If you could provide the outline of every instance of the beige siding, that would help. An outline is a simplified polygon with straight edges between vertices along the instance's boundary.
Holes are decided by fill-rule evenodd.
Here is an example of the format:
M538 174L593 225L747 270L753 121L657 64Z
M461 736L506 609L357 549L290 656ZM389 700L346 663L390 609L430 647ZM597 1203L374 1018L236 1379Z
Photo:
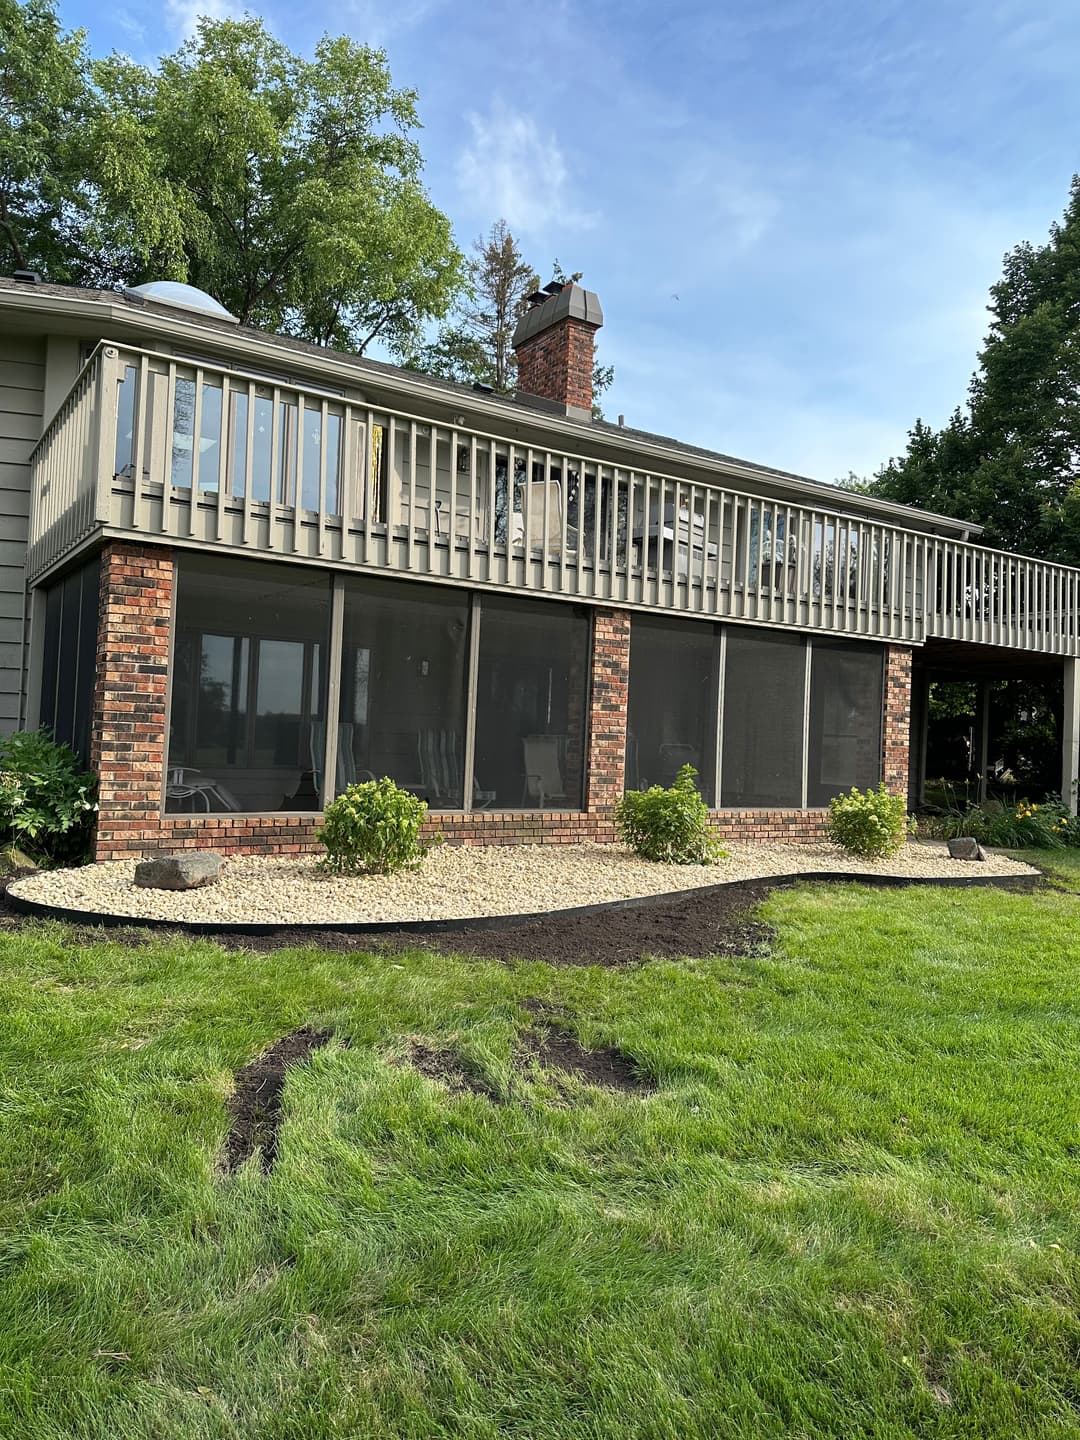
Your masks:
M29 453L41 432L45 375L45 342L9 336L0 338L0 735L18 728L22 682L24 606L24 569L30 489Z

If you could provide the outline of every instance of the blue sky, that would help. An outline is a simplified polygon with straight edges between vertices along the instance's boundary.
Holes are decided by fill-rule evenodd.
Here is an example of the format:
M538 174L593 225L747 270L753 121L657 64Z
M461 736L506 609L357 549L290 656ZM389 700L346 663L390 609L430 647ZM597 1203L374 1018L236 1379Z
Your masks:
M869 472L901 447L916 415L939 424L963 397L987 321L984 304L1005 250L1026 237L1040 242L1064 208L1071 174L1080 167L1080 6L1073 0L727 0L723 1L556 0L542 8L491 0L344 0L246 7L226 0L122 0L106 9L87 0L60 0L63 21L87 26L94 51L118 48L149 61L190 33L196 14L256 9L292 48L307 50L323 30L385 46L396 82L419 90L427 184L464 245L503 215L542 274L555 256L599 293L606 315L599 354L617 368L608 417L826 480Z

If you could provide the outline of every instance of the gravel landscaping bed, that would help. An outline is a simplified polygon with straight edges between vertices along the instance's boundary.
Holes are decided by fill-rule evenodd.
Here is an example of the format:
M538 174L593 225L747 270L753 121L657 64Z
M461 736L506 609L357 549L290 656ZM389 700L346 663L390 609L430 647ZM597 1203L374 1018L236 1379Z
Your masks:
M432 852L419 869L397 875L348 879L321 874L312 858L237 857L227 862L220 882L189 892L147 890L133 885L133 859L35 874L12 883L11 895L45 905L95 914L180 922L269 925L399 924L553 912L632 898L668 894L735 881L753 881L779 875L823 872L902 879L1022 878L1039 872L996 853L980 863L953 861L942 844L908 843L889 861L857 861L830 844L802 845L731 843L729 857L709 866L660 865L639 860L622 847L587 844L570 846L440 847Z

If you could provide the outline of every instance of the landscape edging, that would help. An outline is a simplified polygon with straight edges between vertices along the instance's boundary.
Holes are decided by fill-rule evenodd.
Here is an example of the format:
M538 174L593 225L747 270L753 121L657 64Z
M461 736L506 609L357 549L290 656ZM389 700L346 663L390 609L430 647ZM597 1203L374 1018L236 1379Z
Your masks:
M560 909L496 915L405 921L359 922L331 922L325 921L282 923L191 921L99 913L49 905L21 897L4 885L6 902L16 911L31 917L52 919L84 927L161 930L193 934L249 935L263 937L281 931L317 934L330 930L352 935L404 933L451 933L455 931L494 930L554 919L570 919L664 903L676 903L720 891L771 889L803 883L856 884L880 888L904 888L922 886L949 888L998 888L1028 892L1045 885L1045 875L904 876L822 871L792 873L718 882L712 885Z

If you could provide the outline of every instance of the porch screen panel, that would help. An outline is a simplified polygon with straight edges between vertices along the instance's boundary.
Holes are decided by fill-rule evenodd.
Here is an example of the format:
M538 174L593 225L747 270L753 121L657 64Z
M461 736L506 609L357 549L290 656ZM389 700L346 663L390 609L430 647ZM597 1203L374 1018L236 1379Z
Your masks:
M331 582L324 573L257 561L235 561L202 555L182 555L179 561L171 686L171 703L165 807L170 813L317 811L323 762Z
M406 583L349 578L345 596L336 786L339 792L355 781L387 776L426 800L433 809L461 809L464 795L466 665L468 650L469 599L459 591Z
M804 737L805 643L801 637L742 627L727 628L722 731L721 804L726 807L799 807L802 803L802 768Z
M57 741L70 745L85 765L89 763L92 711L96 663L100 562L96 558L48 588L46 595L42 645L42 660L39 722L50 730Z
M879 784L882 771L883 650L880 646L814 640L812 645L808 782L808 805L825 807L834 796L855 786L863 789Z
M711 624L664 621L634 615L631 630L626 768L626 789L643 789L655 784L670 786L682 765L690 763L698 772L697 786L708 804L714 804L716 708L716 630Z
M565 603L484 597L481 602L477 686L473 808L533 808L573 810L582 809L586 702L590 631L588 615Z

